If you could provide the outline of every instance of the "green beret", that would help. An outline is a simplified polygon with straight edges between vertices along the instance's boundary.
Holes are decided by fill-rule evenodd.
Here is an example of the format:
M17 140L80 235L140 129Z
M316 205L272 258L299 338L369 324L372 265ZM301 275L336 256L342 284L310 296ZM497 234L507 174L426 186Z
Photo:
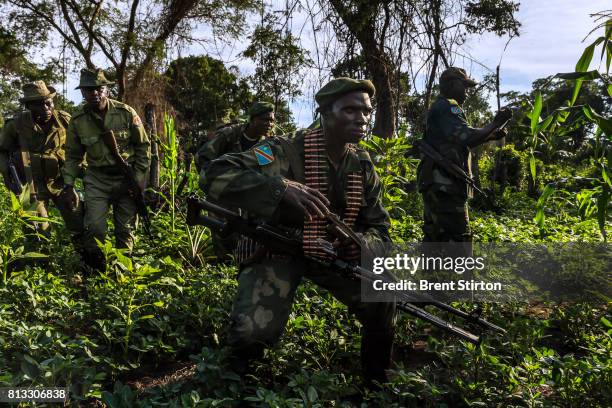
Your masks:
M375 93L375 88L371 81L367 80L358 80L346 77L340 77L332 80L322 87L315 95L315 99L321 109L331 104L342 96L351 92L360 91L368 93L371 98Z
M274 112L274 104L269 102L261 101L256 101L251 107L248 112L250 118L269 112Z

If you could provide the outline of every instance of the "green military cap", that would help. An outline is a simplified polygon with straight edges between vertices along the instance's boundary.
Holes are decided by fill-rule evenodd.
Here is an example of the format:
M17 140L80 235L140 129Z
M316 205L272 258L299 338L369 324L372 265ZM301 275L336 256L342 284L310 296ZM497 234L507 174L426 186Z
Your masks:
M368 93L372 97L375 93L375 88L371 81L367 80L359 80L346 77L340 77L332 80L322 87L315 95L315 99L321 109L322 108L329 105L345 94L356 91L360 91Z
M24 96L18 100L23 103L48 99L53 98L56 94L55 88L46 85L44 81L40 80L28 83L23 86L22 89Z
M440 83L445 82L456 79L460 79L464 82L467 87L473 87L477 85L477 82L471 78L467 75L465 70L461 68L454 67L450 67L443 72L440 77Z
M103 70L99 68L95 69L83 68L80 73L80 78L79 85L74 89L80 89L86 87L96 87L115 84L113 82L108 80L105 76Z
M256 101L251 107L248 112L250 118L269 112L274 112L274 104L269 102L261 101Z

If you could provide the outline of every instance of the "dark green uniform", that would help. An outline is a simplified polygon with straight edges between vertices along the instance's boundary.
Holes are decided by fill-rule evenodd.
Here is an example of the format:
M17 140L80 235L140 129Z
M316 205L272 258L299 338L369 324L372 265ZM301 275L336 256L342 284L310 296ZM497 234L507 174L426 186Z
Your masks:
M66 162L64 168L64 178L66 183L72 185L79 174L80 165L86 160L87 166L83 179L85 190L86 207L85 216L85 229L88 237L87 244L90 248L96 245L94 238L104 242L107 230L107 214L112 204L113 210L116 244L120 248L133 248L133 228L137 210L135 202L128 194L128 185L123 174L117 166L110 151L104 143L101 136L103 131L95 123L91 115L98 115L88 110L84 104L74 114L68 128L66 148ZM150 143L141 121L134 109L123 103L109 99L107 111L103 119L105 127L113 131L121 154L133 168L137 183L144 183L150 163Z
M468 184L447 173L444 169L437 165L427 156L423 155L418 170L418 185L424 201L424 242L446 242L450 241L461 242L471 240L468 212L467 201L472 195L471 188ZM441 153L445 158L461 167L471 177L470 160L470 141L475 137L474 129L468 125L464 111L454 99L447 99L440 96L432 105L428 113L424 141Z
M359 281L345 278L312 262L274 253L271 258L257 259L242 266L239 281L238 292L233 305L229 341L237 353L251 356L260 352L264 346L274 344L282 333L288 319L295 292L302 278L307 278L328 290L355 313L364 326L362 349L371 351L362 356L366 373L380 370L381 360L389 360L393 334L394 303L364 303L360 301L361 285ZM293 146L294 155L288 154L279 138L271 138L257 146L269 145L273 158L268 164L260 164L253 150L235 154L228 154L212 162L201 174L201 186L211 199L232 207L240 207L253 216L286 226L299 228L303 227L303 215L280 204L286 187L284 179L297 180L293 168L302 168L296 174L304 174L304 131L299 131L285 142ZM351 147L339 168L328 172L330 209L341 216L346 208L347 173L360 172L364 175L363 198L354 229L358 232L362 232L366 243L390 241L388 230L390 225L389 217L380 200L381 184L366 151ZM385 373L374 373L373 378L383 378ZM297 162L292 163L290 157L298 157ZM334 169L330 163L328 169Z
M78 244L82 241L83 223L81 210L71 211L58 198L64 184L64 180L60 169L65 159L64 147L66 142L66 129L70 120L70 115L66 112L54 110L50 121L42 128L32 120L31 113L27 111L22 112L7 122L0 135L0 172L5 175L8 171L9 153L16 151L21 151L22 163L29 168L26 172L26 181L29 186L31 193L35 193L37 201L37 211L40 216L46 216L47 212L46 205L50 199L55 204L63 218L67 228L73 236L73 241Z
M244 134L249 124L243 123L221 128L215 134L213 138L201 146L198 152L196 161L198 170L201 170L209 165L211 161L216 159L227 153L238 153L248 150L258 143L261 139L255 140L251 140ZM212 239L215 255L221 259L231 254L235 250L239 236L238 234L231 234L227 236L221 236L216 233L213 233Z

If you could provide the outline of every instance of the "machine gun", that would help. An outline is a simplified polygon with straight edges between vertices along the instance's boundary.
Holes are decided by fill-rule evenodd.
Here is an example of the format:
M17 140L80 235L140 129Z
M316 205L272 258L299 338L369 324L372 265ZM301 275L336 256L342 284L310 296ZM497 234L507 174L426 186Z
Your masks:
M382 280L391 283L392 281L383 275L376 275L371 271L338 258L332 244L321 239L319 243L330 259L322 259L305 256L302 249L302 240L295 230L271 225L243 218L237 213L194 196L187 199L188 206L186 220L188 225L203 225L219 233L237 232L260 243L270 250L310 260L337 271L346 276L369 282L376 280ZM468 313L438 301L426 295L412 295L402 292L396 292L396 305L398 309L411 315L429 322L433 325L476 345L482 341L480 337L438 317L419 307L414 303L426 303L464 319L469 323L477 325L485 329L503 333L507 333L504 329L481 318L480 312ZM336 226L345 231L350 239L349 227L335 216L333 222ZM203 209L224 219L202 214Z

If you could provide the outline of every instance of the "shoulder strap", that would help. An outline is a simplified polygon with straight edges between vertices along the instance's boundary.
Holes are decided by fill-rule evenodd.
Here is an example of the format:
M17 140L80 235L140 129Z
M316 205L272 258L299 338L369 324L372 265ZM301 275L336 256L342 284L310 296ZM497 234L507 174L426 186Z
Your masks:
M289 161L290 167L296 180L301 183L305 183L305 176L303 167L297 151L293 143L292 143L287 139L282 137L278 137L277 139L281 145Z

